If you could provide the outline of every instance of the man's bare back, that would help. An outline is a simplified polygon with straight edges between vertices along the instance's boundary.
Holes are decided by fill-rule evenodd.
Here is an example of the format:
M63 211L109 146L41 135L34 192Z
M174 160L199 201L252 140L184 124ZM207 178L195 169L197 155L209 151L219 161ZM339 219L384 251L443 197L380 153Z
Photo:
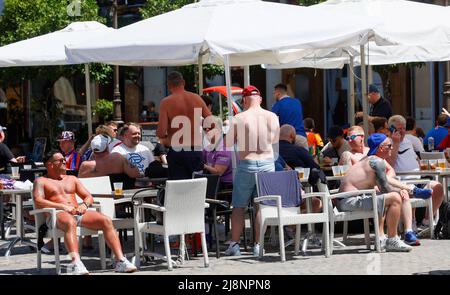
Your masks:
M200 96L194 93L182 90L184 91L178 91L163 99L160 104L160 117L157 133L158 137L162 138L165 145L176 146L201 146L202 144L201 126L202 122L200 116L205 118L211 115L211 113ZM188 118L190 122L190 141L183 138L178 142L172 142L172 136L184 126L181 126L173 129L171 126L173 119L178 116L184 116ZM193 112L197 109L197 113Z
M80 167L79 174L80 178L93 177L106 176L104 175L125 173L132 178L136 178L140 176L139 170L135 167L130 164L121 154L117 153L113 153L100 157L96 156L95 160L83 162Z
M229 134L233 136L237 143L237 148L240 160L256 160L273 159L274 157L273 149L272 145L278 141L279 131L279 124L278 117L273 113L258 107L252 107L245 111L236 115L233 119L233 133ZM227 141L227 146L231 146L230 145Z

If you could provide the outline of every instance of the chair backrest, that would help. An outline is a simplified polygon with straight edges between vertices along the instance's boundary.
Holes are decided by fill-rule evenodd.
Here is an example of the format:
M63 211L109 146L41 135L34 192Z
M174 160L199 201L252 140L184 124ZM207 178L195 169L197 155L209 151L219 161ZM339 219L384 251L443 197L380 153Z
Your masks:
M420 152L420 158L425 160L430 159L446 159L444 153L445 152Z
M168 234L176 234L202 232L205 230L204 224L205 204L207 184L207 178L200 178L198 179L176 180L170 180L166 182L165 196L164 201L164 206L166 210L163 215L164 219L163 224Z
M205 178L207 179L207 183L206 198L212 199L216 199L218 194L220 179L220 175L216 174L207 174L193 172L193 177L194 179L201 178Z
M79 178L80 181L91 194L111 194L112 192L111 187L110 180L109 176L100 176L102 177ZM94 198L94 201L100 203L102 213L111 218L115 218L115 207L113 198Z
M281 199L282 207L298 207L301 203L301 184L298 178L297 172L293 170L289 170L287 171L265 172L260 172L255 175L256 179L257 192L258 196L273 195L280 195ZM269 201L262 201L261 203L265 205L276 206L276 202L271 200Z

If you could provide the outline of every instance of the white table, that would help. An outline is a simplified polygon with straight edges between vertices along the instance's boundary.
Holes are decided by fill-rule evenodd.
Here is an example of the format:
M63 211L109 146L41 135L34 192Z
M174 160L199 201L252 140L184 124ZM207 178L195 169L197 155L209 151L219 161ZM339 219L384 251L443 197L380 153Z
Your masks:
M7 248L5 256L10 256L12 248L17 245L26 245L36 249L36 244L29 239L24 237L23 222L23 216L22 212L23 208L23 197L28 196L32 197L32 189L2 189L0 192L0 200L3 204L3 195L9 194L12 195L15 200L16 204L16 214L15 218L16 232L17 237L14 238L4 244L0 246L0 248Z

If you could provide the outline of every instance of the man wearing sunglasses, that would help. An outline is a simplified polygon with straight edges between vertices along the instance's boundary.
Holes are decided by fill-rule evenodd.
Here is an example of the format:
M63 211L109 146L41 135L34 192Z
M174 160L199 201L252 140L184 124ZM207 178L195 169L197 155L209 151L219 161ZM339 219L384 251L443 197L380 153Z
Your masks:
M338 165L354 165L364 157L368 153L369 149L368 147L365 147L364 140L365 137L363 128L357 125L349 128L347 133L348 135L346 139L352 150L343 152Z
M394 167L395 172L399 172L420 170L420 166L418 157L414 150L412 143L405 137L406 133L406 119L400 115L394 115L388 119L388 125L392 126L396 129L391 136L393 144L393 148L391 156L387 160L392 167ZM442 184L436 181L430 181L429 186L432 190L433 214L436 214L437 211L444 199L444 193ZM428 218L428 213L427 211L418 230L420 236L426 236L429 229ZM407 176L410 179L415 177L413 176ZM416 224L414 220L412 224Z

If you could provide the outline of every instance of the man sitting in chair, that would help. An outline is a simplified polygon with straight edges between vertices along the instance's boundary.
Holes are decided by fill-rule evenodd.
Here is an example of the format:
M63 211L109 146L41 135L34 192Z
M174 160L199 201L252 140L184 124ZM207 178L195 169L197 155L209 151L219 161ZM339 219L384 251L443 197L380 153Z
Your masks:
M119 240L116 231L113 226L111 219L96 211L87 210L93 204L93 199L91 195L77 178L66 174L65 158L62 154L56 151L52 151L45 156L44 161L47 171L47 176L39 178L34 183L33 195L36 208L55 208L62 211L57 212L56 223L57 228L65 232L64 241L67 250L72 259L71 268L73 274L89 274L89 273L80 259L78 250L77 231L77 226L82 226L89 229L96 230L102 230L106 241L117 259L115 270L117 272L133 272L137 270L135 266L129 262L123 254ZM76 193L83 201L82 205L78 205L75 195ZM47 215L47 225L51 224L51 217Z
M373 133L368 140L370 150L366 156L350 168L341 183L339 192L346 192L358 190L371 189L377 186L381 193L377 195L377 209L379 217L380 236L382 240L382 247L389 251L395 251L406 252L411 251L412 247L404 243L397 235L397 228L402 207L402 200L409 199L409 195L424 198L430 198L432 191L429 189L421 189L412 185L410 186L402 183L394 178L387 175L392 168L384 159L389 158L392 147L392 141L382 133ZM340 200L337 208L343 211L372 210L372 201L370 197L358 196ZM386 238L384 234L384 219L386 219L388 232Z

